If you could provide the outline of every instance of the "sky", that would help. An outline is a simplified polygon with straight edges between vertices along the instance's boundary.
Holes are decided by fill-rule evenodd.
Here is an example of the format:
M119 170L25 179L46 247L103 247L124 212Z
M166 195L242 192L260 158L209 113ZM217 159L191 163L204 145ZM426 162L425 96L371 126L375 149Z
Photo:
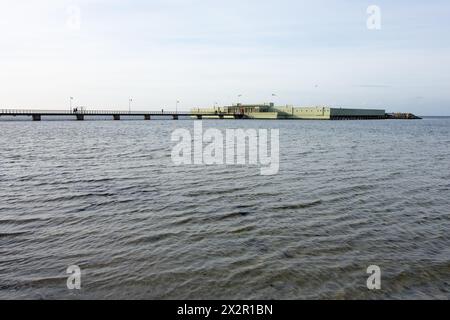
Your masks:
M312 1L290 0L79 0L0 0L0 108L67 109L72 96L74 105L97 109L127 109L131 97L133 110L172 110L180 100L178 109L188 110L192 107L208 107L218 104L274 102L278 105L293 105L297 106L326 105L334 107L379 108L394 112L412 112L419 115L450 115L450 1L389 0L320 0ZM366 10L374 4L379 10L379 14ZM376 22L377 29L368 27L367 20Z

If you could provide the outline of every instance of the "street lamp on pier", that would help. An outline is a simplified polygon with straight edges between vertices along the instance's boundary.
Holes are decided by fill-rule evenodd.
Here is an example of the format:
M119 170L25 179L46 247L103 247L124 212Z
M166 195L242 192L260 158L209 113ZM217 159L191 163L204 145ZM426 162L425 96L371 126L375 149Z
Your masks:
M272 93L272 100L276 100L275 99L277 100L278 99L278 95L274 93ZM275 105L275 101L270 101L270 103L274 103Z
M242 94L240 94L236 97L238 97L238 104L240 104L240 100L242 96Z
M72 107L72 103L74 98L72 97L70 97L70 108L69 113L72 113L73 109Z

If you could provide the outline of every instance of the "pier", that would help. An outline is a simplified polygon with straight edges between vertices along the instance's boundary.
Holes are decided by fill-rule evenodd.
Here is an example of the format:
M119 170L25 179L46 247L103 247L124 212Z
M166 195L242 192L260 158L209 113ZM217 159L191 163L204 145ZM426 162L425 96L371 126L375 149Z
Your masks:
M80 121L87 120L91 117L100 116L105 116L110 118L111 120L118 121L124 118L135 117L145 120L159 119L164 120L179 120L180 118L201 120L206 119L268 119L272 120L279 119L316 120L366 120L389 119L422 119L410 113L386 113L385 110L363 109L351 109L316 107L276 107L272 105L237 105L237 106L218 108L209 108L205 109L195 108L190 111L121 111L95 110L89 110L82 108L75 108L71 111L66 110L6 109L0 109L0 117L15 117L24 116L29 118L34 121L40 121L45 117L65 117L64 120L70 119ZM139 119L133 118L134 121Z
M91 110L71 111L73 112L58 110L41 110L7 109L0 109L0 117L5 116L10 116L14 117L21 116L26 116L30 117L30 120L37 121L41 121L43 117L70 117L74 120L83 121L89 116L106 116L111 117L111 120L119 121L124 117L139 117L143 120L162 119L166 119L168 117L172 120L177 120L181 117L187 117L201 120L205 117L215 116L219 119L243 119L247 118L244 114L238 113L212 113L208 112L202 113L197 112L181 111L176 112L170 111L118 111L96 110Z

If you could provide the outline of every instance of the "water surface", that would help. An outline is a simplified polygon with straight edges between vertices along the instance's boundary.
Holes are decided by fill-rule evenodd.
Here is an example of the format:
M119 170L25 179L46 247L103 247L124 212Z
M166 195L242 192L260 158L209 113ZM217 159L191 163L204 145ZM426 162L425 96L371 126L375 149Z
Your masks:
M204 121L204 127L231 128L280 128L280 173L274 176L261 176L258 166L174 166L171 161L171 133L176 128L193 129L193 121L84 121L0 122L0 298L5 299L89 299L93 298L120 299L309 299L450 298L450 119L427 119L416 121ZM74 263L82 268L82 290L74 293L66 288L66 268ZM380 266L382 273L382 290L374 292L366 288L367 267L374 264Z

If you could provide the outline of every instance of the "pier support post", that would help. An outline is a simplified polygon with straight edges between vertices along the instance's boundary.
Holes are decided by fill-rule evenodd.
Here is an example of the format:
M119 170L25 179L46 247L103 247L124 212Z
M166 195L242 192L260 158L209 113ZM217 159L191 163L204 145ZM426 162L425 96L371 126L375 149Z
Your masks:
M197 115L197 119L200 120L202 120L202 115Z
M173 115L173 120L178 120L178 115Z
M120 119L120 115L113 115L113 119L116 121L119 121Z
M144 115L144 120L151 120L151 116L149 114L145 114L147 115Z
M82 114L78 114L76 115L77 121L83 121L84 119L84 115Z
M219 114L219 119L224 119L224 115L223 114Z
M41 115L39 114L33 114L32 117L33 121L41 121Z

